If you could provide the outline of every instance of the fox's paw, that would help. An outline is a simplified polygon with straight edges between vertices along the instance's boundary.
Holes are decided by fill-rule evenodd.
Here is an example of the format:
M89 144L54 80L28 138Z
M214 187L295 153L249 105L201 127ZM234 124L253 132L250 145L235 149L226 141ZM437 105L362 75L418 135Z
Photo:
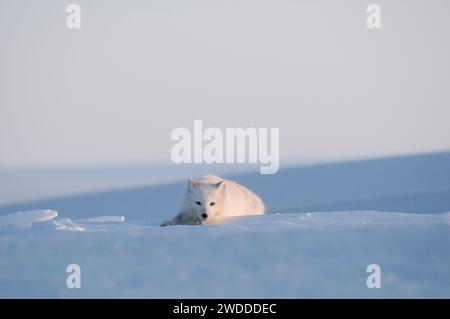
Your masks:
M160 227L164 227L173 225L173 223L169 220L164 222L160 225Z

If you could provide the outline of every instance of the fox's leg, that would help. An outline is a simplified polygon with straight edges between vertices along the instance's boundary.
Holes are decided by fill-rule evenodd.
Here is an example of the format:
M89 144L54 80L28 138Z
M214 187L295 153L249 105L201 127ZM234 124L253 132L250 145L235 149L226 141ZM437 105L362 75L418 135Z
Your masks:
M161 227L177 225L182 224L180 218L181 213L175 216L175 217L164 222L160 225Z
M174 225L172 222L172 220L168 220L164 222L160 225L162 227Z
M186 225L201 224L201 222L196 220L197 219L192 218L192 216L184 212L182 212L178 214L173 218L164 222L160 226L165 227L163 226L182 225Z
M179 214L177 215L173 218L165 221L160 225L162 227L175 225L180 224L176 221L178 221Z

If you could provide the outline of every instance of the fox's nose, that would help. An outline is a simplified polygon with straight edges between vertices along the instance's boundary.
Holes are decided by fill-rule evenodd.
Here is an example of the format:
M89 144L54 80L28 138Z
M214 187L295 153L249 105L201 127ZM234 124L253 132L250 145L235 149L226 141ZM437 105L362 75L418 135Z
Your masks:
M208 216L206 213L203 213L202 216L202 218L206 219Z

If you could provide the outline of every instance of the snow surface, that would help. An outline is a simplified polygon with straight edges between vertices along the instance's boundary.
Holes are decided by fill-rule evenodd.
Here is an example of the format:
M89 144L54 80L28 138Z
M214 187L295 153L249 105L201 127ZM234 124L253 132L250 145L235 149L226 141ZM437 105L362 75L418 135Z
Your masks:
M246 186L261 196L270 214L229 219L221 225L159 227L160 223L175 214L178 199L186 181L71 196L0 206L0 297L151 297L156 298L175 297L286 297L290 298L315 297L355 297L384 298L433 297L450 298L450 214L450 174L450 153L350 162L282 169L276 175L245 174L225 176ZM81 289L66 288L66 266L73 263L81 266ZM381 265L382 277L380 289L368 289L366 267L373 263ZM74 182L72 178L63 178L58 174L54 187ZM53 210L35 210L48 207Z
M148 297L152 298L245 297L261 298L272 297L300 298L305 297L450 297L450 213L434 214L411 214L368 211L279 214L231 218L221 225L159 227L157 223L146 220L125 220L120 216L114 216L74 220L49 215L48 211L21 212L21 222L31 223L42 220L27 229L3 229L0 233L0 297ZM366 266L373 263L380 264L382 272L382 288L369 290L366 285ZM66 266L73 263L80 265L82 274L81 289L66 288ZM16 214L1 219L11 220Z
M35 211L19 212L0 216L0 229L10 227L14 228L18 228L31 227L33 223L36 223L46 221L54 218L59 214L53 210L33 210Z

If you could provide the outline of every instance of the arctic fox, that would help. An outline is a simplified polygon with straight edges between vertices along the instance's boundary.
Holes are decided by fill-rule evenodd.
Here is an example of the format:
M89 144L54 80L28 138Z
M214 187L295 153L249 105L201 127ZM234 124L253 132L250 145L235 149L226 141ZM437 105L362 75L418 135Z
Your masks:
M184 194L179 212L175 217L163 223L161 226L196 224L215 224L220 223L221 218L231 216L254 215L264 214L265 207L261 199L255 194L243 186L229 180L224 180L217 176L212 175L208 175L198 180L190 179L189 178L187 188Z

